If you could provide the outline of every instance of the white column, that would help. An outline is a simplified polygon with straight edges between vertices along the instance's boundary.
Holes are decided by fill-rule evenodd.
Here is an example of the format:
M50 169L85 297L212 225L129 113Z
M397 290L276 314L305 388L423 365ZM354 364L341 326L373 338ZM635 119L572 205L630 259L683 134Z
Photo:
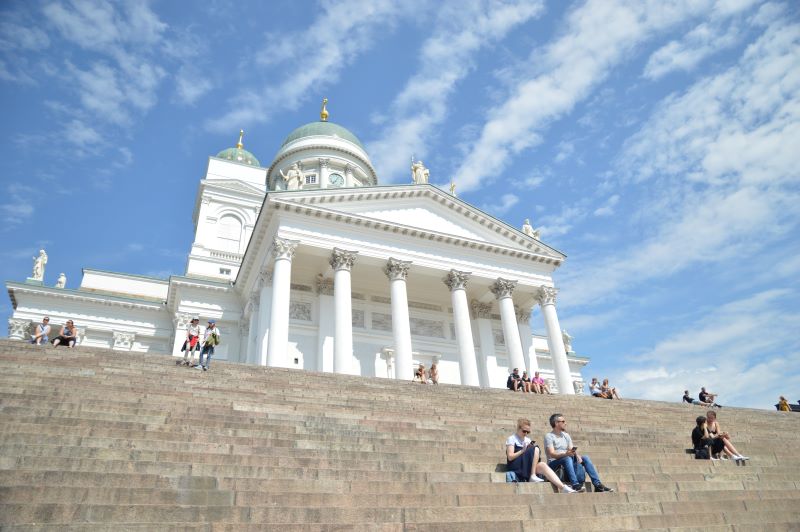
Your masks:
M539 294L539 302L541 306L548 337L548 344L553 364L556 381L559 389L559 393L571 395L575 394L563 341L562 334L555 307L556 297L558 290L552 287L541 286Z
M412 348L409 315L406 282L407 275L410 268L411 262L389 258L384 272L390 280L390 287L393 337L394 339L395 377L401 380L411 380L413 376L412 361Z
M266 364L272 367L285 365L288 345L290 302L291 270L292 259L299 242L275 237L273 243L272 252L275 259L272 275L272 295Z
M490 288L497 298L500 312L503 332L507 351L508 351L510 364L512 368L519 368L520 372L526 370L525 361L524 359L512 296L517 281L515 281L498 278Z
M535 371L539 371L538 362L536 355L535 348L533 347L532 334L529 321L530 317L530 311L525 311L521 308L515 305L515 310L524 358L529 375L532 379Z
M330 261L330 264L334 270L335 335L334 344L334 372L346 374L350 373L353 354L352 325L352 308L351 271L358 253L350 251L334 248Z
M319 184L320 188L328 188L329 163L330 159L328 158L318 158L319 168L318 174Z
M354 166L349 163L345 165L345 186L350 187L355 186L355 179L353 174Z
M320 273L317 278L318 310L318 321L317 368L318 371L333 372L335 328L334 319L335 319L334 288L333 279L323 277Z
M466 293L466 286L470 273L451 270L443 280L450 290L454 319L454 325L459 351L459 362L461 381L463 385L480 386L473 339L470 321L469 308Z
M180 312L176 312L174 315L173 322L175 326L175 333L173 341L172 356L182 356L180 349L186 339L186 329L191 319L189 314ZM53 334L53 327L51 327L50 339L54 338L58 334Z
M482 387L493 387L493 381L498 381L496 376L498 371L494 341L494 337L491 322L491 313L492 307L491 303L483 303L474 299L471 304L474 318L475 329L480 343L479 353L477 358L479 375ZM502 385L505 385L505 377L502 377Z
M8 323L8 338L11 339L30 341L30 333L29 335L31 321L22 319L13 318L9 318ZM56 326L51 327L51 332L49 336L51 339L58 335L53 332Z
M259 287L259 305L257 330L255 339L254 364L265 366L267 365L267 356L269 345L269 336L272 310L273 276L271 271L260 273Z
M251 364L255 364L257 359L258 353L257 347L259 310L259 299L257 294L251 294L247 302L246 311L249 317L249 333L246 345L246 363Z

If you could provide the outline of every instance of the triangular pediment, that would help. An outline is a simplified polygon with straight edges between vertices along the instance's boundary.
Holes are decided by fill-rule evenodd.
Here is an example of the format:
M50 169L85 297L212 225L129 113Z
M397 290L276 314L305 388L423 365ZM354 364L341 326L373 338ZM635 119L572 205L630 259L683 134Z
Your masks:
M467 203L430 185L404 185L353 189L304 191L289 191L276 194L270 193L270 200L301 205L310 208L366 220L372 220L412 230L417 230L450 237L549 256L556 260L562 260L566 257L557 250Z
M211 187L219 189L223 189L232 191L263 195L265 194L265 188L260 188L251 184L239 180L231 179L227 179L225 180L210 180L206 182L206 187Z

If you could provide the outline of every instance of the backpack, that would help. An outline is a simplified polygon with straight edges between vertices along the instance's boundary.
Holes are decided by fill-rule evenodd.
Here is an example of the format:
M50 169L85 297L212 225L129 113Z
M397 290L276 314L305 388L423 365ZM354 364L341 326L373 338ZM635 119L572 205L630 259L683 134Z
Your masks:
M695 449L695 458L698 459L706 459L704 460L710 459L710 455L708 447L701 447L703 448Z

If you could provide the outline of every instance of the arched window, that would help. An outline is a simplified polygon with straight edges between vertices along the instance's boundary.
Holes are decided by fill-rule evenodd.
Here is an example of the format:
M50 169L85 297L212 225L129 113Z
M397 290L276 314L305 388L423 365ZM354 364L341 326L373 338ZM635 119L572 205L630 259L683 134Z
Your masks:
M221 217L219 221L217 234L219 246L221 250L235 253L239 253L242 231L242 224L235 216L226 215Z

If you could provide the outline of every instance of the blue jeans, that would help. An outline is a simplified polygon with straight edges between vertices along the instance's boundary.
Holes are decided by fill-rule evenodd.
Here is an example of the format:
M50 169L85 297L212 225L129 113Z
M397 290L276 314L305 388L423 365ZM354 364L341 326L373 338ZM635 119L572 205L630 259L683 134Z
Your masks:
M601 484L599 476L588 455L581 455L583 468L576 468L583 474L577 474L575 465L576 463L576 458L567 456L551 461L548 464L554 471L563 466L568 480L571 485L582 484L585 482L585 475L588 474L593 485L597 486Z
M200 353L199 360L199 365L208 368L210 364L210 361L214 353L214 346L204 345ZM205 364L203 364L203 360L204 354L206 357Z

